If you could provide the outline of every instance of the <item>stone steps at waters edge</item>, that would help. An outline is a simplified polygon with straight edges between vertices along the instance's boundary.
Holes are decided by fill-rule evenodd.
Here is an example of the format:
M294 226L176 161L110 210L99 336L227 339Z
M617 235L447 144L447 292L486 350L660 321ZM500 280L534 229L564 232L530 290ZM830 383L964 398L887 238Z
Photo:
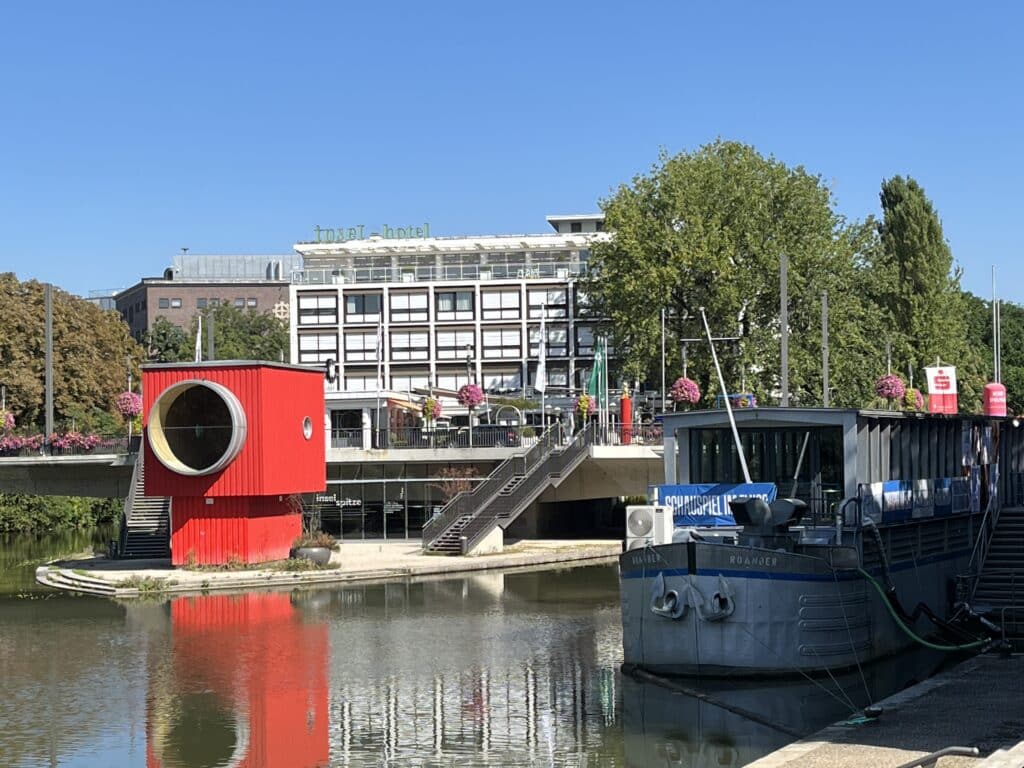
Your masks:
M402 578L410 575L409 569L376 570L358 571L341 573L337 570L288 572L284 571L260 571L250 576L229 579L217 578L208 580L178 579L172 570L167 577L155 577L152 581L160 584L153 588L141 590L136 587L120 587L117 583L129 577L117 580L99 578L80 573L63 566L43 565L36 569L36 581L42 585L69 592L119 598L129 598L144 595L160 596L184 593L191 594L209 591L278 587L293 587L303 584L336 583L354 580Z
M69 570L53 566L40 566L36 571L36 582L55 589L77 593L111 597L116 595L117 587L112 583L107 581L79 575Z

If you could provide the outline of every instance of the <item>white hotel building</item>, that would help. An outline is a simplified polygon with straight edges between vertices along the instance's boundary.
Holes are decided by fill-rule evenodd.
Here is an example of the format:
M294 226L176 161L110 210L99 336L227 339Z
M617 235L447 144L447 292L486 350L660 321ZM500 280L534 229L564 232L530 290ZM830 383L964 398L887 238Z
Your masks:
M332 359L337 363L337 379L331 387L340 392L376 393L381 373L384 389L398 394L433 389L452 392L472 380L490 394L535 398L541 315L545 312L547 396L553 399L567 398L580 388L593 360L593 327L581 319L584 298L576 283L586 272L591 243L605 237L602 214L546 217L554 232L545 234L442 237L394 237L403 234L429 231L429 227L381 228L389 235L343 240L357 230L315 229L320 240L294 245L305 266L291 275L291 361L298 364L321 365Z
M524 417L508 401L524 398L540 406L536 390L542 313L546 338L546 401L549 423L560 415L568 423L573 398L585 384L594 360L593 320L588 320L580 279L586 275L592 244L607 238L601 214L546 217L553 231L545 234L430 237L428 226L382 227L380 236L359 228L313 230L319 240L294 245L304 264L290 276L291 363L321 367L334 360L337 376L324 387L331 437L327 455L326 493L315 495L326 527L344 538L414 538L450 496L443 471L456 467L481 481L503 460L523 449L530 436L497 424L512 424ZM631 471L599 474L605 485L597 484L540 498L516 521L513 536L621 534L621 521L612 514L611 497L638 492L654 481ZM467 430L467 412L453 400L458 387L475 381L490 395L487 405L474 411L477 426ZM444 423L427 428L420 421L421 404L429 392L442 396ZM538 406L524 415L533 425L541 422ZM653 453L644 460L658 471L662 460Z

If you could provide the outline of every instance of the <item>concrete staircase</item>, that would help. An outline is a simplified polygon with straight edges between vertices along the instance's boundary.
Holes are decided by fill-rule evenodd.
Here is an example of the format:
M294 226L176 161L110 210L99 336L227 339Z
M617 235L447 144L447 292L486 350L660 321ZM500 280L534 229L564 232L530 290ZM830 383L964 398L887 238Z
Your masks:
M427 552L439 554L461 554L461 535L466 526L473 519L473 515L464 515L460 517L440 535L437 539L433 541L427 549Z
M523 455L511 457L497 467L487 478L470 492L461 494L454 499L433 519L423 527L424 552L442 554L463 554L462 539L466 539L468 554L480 541L497 527L506 528L520 514L550 485L557 485L583 461L595 439L596 425L590 425L563 445L558 438L558 433L550 430Z
M1024 616L1024 507L1006 507L1000 511L997 525L992 537L974 596L975 603L997 609L1017 607Z
M144 452L140 450L137 457L133 477L132 487L125 503L117 555L120 559L149 559L170 557L170 517L171 499L167 497L150 497L145 495L145 471L143 458Z

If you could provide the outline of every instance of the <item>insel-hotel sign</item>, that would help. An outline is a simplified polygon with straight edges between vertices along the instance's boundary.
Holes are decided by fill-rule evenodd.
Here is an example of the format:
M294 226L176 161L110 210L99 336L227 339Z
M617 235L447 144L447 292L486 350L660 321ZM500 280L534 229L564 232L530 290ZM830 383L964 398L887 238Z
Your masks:
M353 240L362 240L372 236L387 239L430 238L430 227L429 223L425 223L420 226L409 225L404 227L392 227L384 223L379 230L366 234L364 225L362 224L353 227L323 228L314 225L314 243L341 243Z

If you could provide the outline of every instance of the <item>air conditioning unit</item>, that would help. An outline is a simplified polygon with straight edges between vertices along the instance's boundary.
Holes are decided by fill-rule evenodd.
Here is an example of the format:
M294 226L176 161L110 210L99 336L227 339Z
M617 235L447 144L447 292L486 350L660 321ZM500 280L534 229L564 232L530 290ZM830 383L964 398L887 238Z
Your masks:
M626 550L642 548L649 545L657 545L671 543L674 530L673 511L672 506L658 505L637 505L626 507Z

